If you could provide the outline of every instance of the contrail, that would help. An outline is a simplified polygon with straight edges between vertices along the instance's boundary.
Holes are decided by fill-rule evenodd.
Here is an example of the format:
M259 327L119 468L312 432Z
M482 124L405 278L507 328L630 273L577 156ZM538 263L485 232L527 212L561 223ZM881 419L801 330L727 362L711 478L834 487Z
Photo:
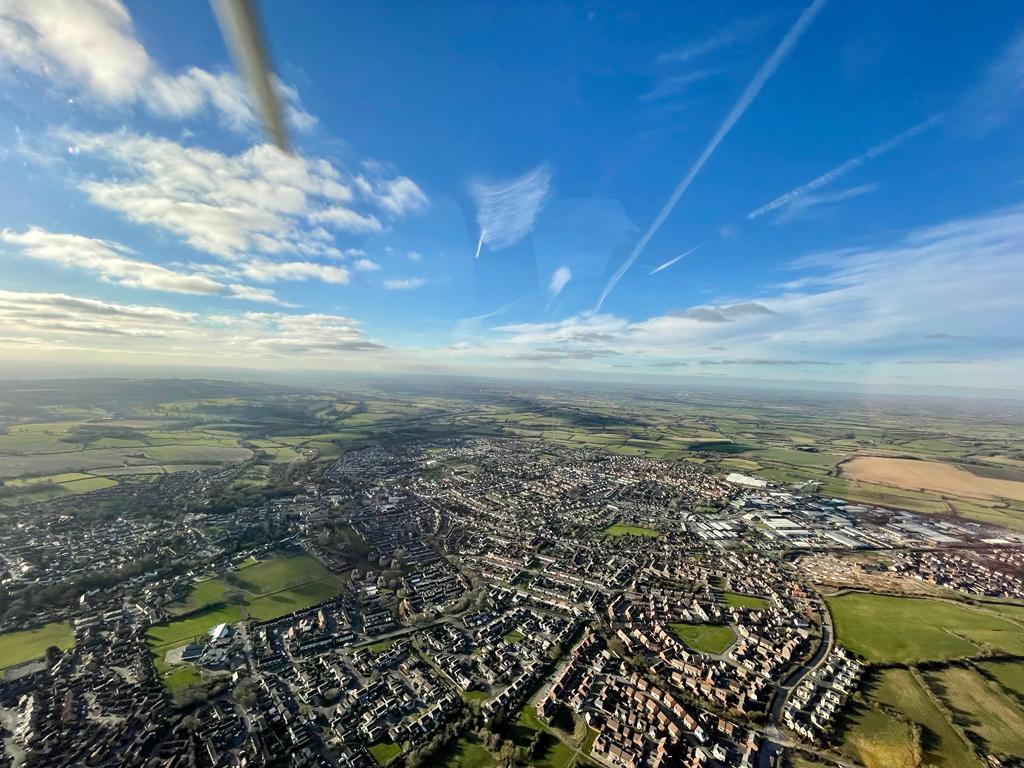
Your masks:
M479 258L486 233L486 229L481 229L480 236L474 259L478 259Z
M649 275L653 275L673 265L680 260L696 251L700 247L700 243L690 249L655 268L655 269L648 273Z
M634 262L670 214L688 187L721 142L742 116L767 81L775 72L783 60L825 4L825 0L813 0L790 29L769 57L762 65L734 105L724 121L667 201L656 218L609 281L597 302L593 312L599 311L604 302L621 278Z
M867 162L887 153L905 141L927 130L941 119L941 114L936 114L924 121L913 126L890 139L841 164L830 171L795 189L775 199L763 206L747 214L747 219L752 220L795 201L808 193L827 185Z

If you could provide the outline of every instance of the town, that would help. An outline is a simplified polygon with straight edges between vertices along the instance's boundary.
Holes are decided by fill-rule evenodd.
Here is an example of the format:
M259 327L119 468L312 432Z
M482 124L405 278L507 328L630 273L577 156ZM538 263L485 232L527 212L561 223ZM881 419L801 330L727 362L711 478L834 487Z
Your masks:
M369 446L288 479L293 492L227 514L213 501L217 487L235 478L238 470L179 473L160 492L183 512L157 520L118 513L117 490L97 491L110 513L77 517L66 501L26 510L0 532L0 581L11 594L64 588L74 578L82 590L76 600L16 604L3 618L5 632L68 621L72 641L6 670L0 690L6 766L343 766L460 764L456 758L476 752L481 765L780 766L783 752L828 755L830 735L864 676L865 661L840 643L821 586L927 589L956 596L1024 597L1024 535L975 522L959 522L788 490L743 474L716 475L697 465L504 439L441 438L392 450Z

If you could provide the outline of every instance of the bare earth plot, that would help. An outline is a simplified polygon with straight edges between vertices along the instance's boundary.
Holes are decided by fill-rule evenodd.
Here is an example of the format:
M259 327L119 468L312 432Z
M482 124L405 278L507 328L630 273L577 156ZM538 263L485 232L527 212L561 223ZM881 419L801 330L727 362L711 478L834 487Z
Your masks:
M990 499L997 498L1024 500L1024 482L979 476L953 464L909 459L867 456L854 458L841 465L842 476L853 480L893 486L910 490L925 490L958 496Z

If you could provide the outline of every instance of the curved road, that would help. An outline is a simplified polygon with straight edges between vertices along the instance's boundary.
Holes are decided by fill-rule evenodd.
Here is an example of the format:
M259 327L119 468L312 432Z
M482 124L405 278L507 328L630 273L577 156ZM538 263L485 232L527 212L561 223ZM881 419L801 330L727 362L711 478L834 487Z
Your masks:
M768 739L762 746L759 753L759 768L770 768L775 765L783 748L783 743L789 741L782 727L782 716L792 690L798 686L802 680L817 669L831 652L834 646L834 634L831 616L824 601L818 597L818 607L821 618L821 637L818 647L812 657L790 673L777 689L769 709L769 720L767 728Z

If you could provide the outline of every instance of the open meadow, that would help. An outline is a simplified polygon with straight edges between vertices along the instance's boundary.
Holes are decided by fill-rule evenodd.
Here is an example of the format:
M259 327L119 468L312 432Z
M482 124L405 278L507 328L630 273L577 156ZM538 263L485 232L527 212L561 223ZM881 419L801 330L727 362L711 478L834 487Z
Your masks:
M43 658L49 646L55 646L63 650L74 646L74 638L70 626L65 622L55 622L35 629L6 633L0 637L0 671L30 661Z
M712 654L722 654L736 639L735 633L729 626L722 625L680 623L673 623L668 626L684 644L693 649L702 652Z
M917 663L923 661L941 661L975 656L987 651L1024 655L1024 625L987 610L949 601L852 592L827 599L839 642L868 661L876 663Z
M924 677L932 691L957 718L967 732L984 744L988 751L1006 757L1019 757L1024 754L1024 709L1019 701L1008 697L998 684L988 681L974 669L952 666L941 670L927 672Z

